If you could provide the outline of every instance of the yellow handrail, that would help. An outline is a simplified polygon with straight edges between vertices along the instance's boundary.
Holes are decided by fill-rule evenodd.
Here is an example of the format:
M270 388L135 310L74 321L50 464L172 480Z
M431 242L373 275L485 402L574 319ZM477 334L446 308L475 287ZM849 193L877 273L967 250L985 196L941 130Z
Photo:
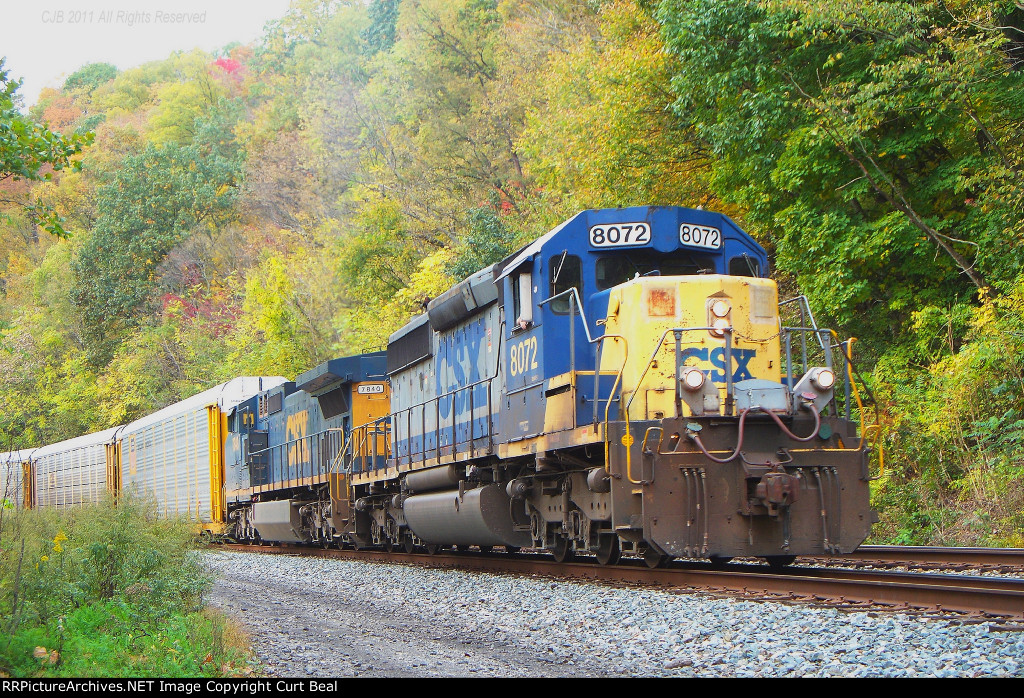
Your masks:
M601 343L606 339L613 339L622 340L624 347L622 364L619 369L609 395L606 405L603 429L603 436L605 455L605 471L610 474L608 427L610 406L616 392L619 388L624 370L628 360L628 342L624 336L606 334L594 340ZM626 444L627 477L629 477L631 466L631 452L628 444ZM626 437L630 437L628 408L625 412ZM596 366L596 374L600 376L602 367ZM599 399L599 393L594 395L595 400Z
M846 343L846 370L853 396L858 406L861 430L861 437L858 449L862 449L869 434L873 435L871 442L879 453L879 473L877 477L870 479L879 479L884 473L884 443L881 437L881 426L878 422L868 425L865 418L863 404L852 371L852 345L858 338L850 337ZM829 330L838 345L843 344L834 330Z

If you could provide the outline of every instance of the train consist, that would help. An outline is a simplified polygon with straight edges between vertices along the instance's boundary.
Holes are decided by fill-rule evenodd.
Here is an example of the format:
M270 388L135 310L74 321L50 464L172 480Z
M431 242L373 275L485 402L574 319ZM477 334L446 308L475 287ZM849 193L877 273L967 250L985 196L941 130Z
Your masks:
M411 550L466 546L547 549L560 561L582 552L608 565L629 554L656 566L671 558L763 557L773 564L786 564L796 556L850 553L866 538L875 516L869 505L868 428L850 419L855 396L845 343L833 343L834 334L815 326L806 310L792 328L783 321L765 250L724 214L678 207L636 207L583 211L516 253L456 284L390 337L385 351L331 360L289 381L282 378L239 378L128 425L36 450L0 456L23 505L66 506L134 487L153 495L165 513L188 515L209 529L247 542L274 541Z

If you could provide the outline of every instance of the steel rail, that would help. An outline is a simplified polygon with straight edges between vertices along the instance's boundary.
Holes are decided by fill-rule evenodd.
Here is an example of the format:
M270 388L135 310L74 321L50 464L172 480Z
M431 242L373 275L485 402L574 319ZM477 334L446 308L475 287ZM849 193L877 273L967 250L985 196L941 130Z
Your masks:
M839 558L862 561L875 561L914 564L958 564L1024 567L1024 549L1014 548L945 547L931 546L892 546L868 545L860 547L857 551Z
M655 586L667 589L722 592L775 600L819 603L858 608L877 607L900 611L935 613L984 619L1024 621L1024 579L1015 578L793 567L774 572L762 565L731 565L716 569L703 562L676 562L665 568L648 569L640 560L628 560L618 565L600 566L588 558L557 565L546 553L445 553L440 554L326 550L299 546L245 546L227 545L228 549L252 552L340 558L354 560L409 564L454 569L580 579L604 583Z

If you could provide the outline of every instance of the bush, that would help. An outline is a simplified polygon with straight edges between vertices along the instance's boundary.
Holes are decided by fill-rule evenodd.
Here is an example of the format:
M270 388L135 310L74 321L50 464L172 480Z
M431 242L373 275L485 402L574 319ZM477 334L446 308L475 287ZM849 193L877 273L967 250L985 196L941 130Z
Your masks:
M156 503L125 495L115 504L109 500L98 505L69 509L8 512L0 524L0 632L0 672L16 676L216 676L249 672L238 632L231 629L220 615L204 610L202 595L211 582L200 562L193 525L183 519L161 519L155 516Z
M886 461L891 467L888 478L875 489L874 500L883 517L872 538L878 541L914 544L1001 546L1018 547L1024 544L1024 284L1016 292L993 299L986 298L974 311L965 341L953 352L935 359L926 369L913 368L897 357L889 356L874 371L879 392L886 396L889 427Z

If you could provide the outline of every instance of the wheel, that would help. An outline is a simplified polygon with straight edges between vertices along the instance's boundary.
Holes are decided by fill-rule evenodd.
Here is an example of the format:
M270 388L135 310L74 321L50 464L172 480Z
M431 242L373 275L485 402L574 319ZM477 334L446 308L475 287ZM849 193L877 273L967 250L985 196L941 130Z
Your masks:
M408 554L412 554L415 549L415 543L412 534L406 534L403 541L403 547L404 551Z
M709 557L709 561L713 569L721 569L734 559L730 556L713 556L715 555Z
M384 540L384 548L387 553L391 553L394 552L395 546L394 542L389 538Z
M465 544L460 544L455 546L457 551L462 552L467 552L470 546Z
M596 554L597 559L600 565L614 565L618 563L621 557L621 550L618 536L614 534L601 535Z
M427 544L425 547L428 554L431 555L437 555L441 548L440 544Z
M513 554L517 553L522 549L518 546L505 545L505 550L507 554Z
M574 556L574 553L570 541L566 538L561 536L557 536L554 545L549 550L555 558L556 562L561 563L572 560Z
M493 547L489 545L480 545L479 549L481 553L488 553L492 551Z
M773 555L771 556L766 556L764 559L773 570L781 570L790 565L795 561L796 557L795 555Z
M656 549L648 547L643 556L644 561L648 568L654 569L657 568L662 567L671 559L666 555L659 552Z

